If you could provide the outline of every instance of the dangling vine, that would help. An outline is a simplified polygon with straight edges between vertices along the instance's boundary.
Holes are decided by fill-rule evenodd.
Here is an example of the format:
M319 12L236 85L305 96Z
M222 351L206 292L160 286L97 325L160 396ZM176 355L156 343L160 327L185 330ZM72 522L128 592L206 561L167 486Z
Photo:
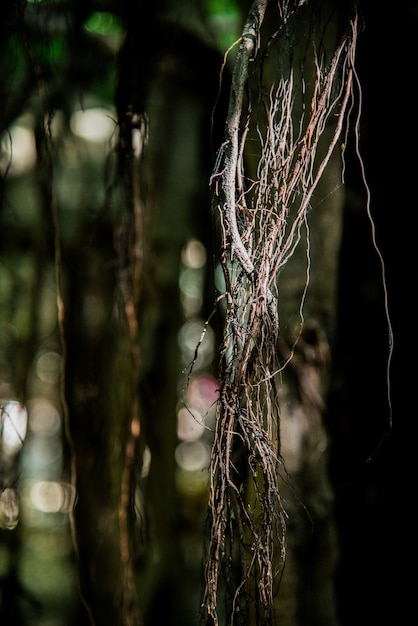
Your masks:
M204 568L205 585L202 608L208 624L220 624L219 588L224 585L227 613L221 621L230 624L249 623L249 615L254 612L255 623L271 625L273 618L273 601L285 560L286 542L286 514L280 491L280 478L285 472L280 454L279 407L277 397L277 377L285 366L279 350L278 275L295 251L304 228L309 239L307 214L313 194L345 127L352 100L354 57L357 34L357 17L355 13L348 20L343 35L336 39L331 55L326 54L324 45L326 20L313 20L314 10L307 14L309 1L279 2L276 7L279 26L262 51L264 14L274 5L266 0L254 0L242 34L234 66L224 140L219 151L211 180L213 207L218 218L221 242L220 264L224 275L226 309L219 367L219 398L210 469L209 535ZM276 45L279 54L287 54L286 62L280 63L281 71L267 89L263 84L264 64ZM298 24L307 18L312 27L305 48L306 63L294 52ZM258 80L257 107L251 101L249 81ZM249 168L248 152L257 153L257 168ZM330 127L332 131L324 145L324 131Z

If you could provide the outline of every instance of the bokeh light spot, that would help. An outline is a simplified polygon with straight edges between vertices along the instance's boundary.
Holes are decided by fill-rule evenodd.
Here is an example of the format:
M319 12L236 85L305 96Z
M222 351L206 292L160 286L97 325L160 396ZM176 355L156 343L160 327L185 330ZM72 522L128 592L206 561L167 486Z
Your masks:
M50 384L57 384L61 377L61 357L56 351L45 351L40 354L36 363L36 372L41 381Z
M199 269L203 268L206 263L207 257L206 250L203 244L199 241L195 239L191 239L182 250L182 261L186 268Z
M24 125L16 124L11 127L8 132L4 132L0 141L0 173L3 175L20 175L32 169L37 161L37 154L34 134L32 130Z
M87 141L97 143L104 143L109 141L115 129L115 122L112 118L110 112L106 109L97 107L84 110L79 110L73 113L71 117L70 124L72 132L77 136Z
M196 440L204 433L205 429L202 416L199 411L194 408L181 407L177 414L177 434L180 439L190 441Z
M197 358L194 364L194 368L204 367L208 366L212 361L214 353L214 332L212 328L204 323L201 319L193 318L184 323L179 332L178 341L182 353L183 361L186 365L190 364L195 357L196 350L197 348Z
M21 403L14 401L8 401L1 409L1 437L0 435L1 446L7 454L14 454L23 446L23 442L26 436L27 428L27 413L26 409Z
M196 471L205 469L208 467L210 458L210 447L205 442L199 441L184 441L178 445L175 452L175 457L178 465L183 469L189 471Z
M48 400L44 398L34 398L28 402L28 409L30 418L29 423L31 432L35 434L43 434L54 435L58 433L61 425L61 419L57 408Z
M30 499L33 506L40 511L47 513L69 512L72 508L74 503L74 491L71 485L64 483L49 481L37 481L32 487L30 491Z

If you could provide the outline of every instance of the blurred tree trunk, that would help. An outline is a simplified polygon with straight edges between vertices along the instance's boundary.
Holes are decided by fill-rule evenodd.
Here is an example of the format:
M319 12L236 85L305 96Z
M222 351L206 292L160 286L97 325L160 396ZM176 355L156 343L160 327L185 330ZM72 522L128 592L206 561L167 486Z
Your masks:
M194 622L195 611L190 598L199 598L199 572L185 563L185 543L189 530L183 516L176 483L177 409L182 366L178 341L179 331L184 320L179 297L179 278L181 250L190 238L200 236L212 244L208 184L210 155L211 109L216 92L220 60L217 53L190 30L170 17L170 3L165 7L128 5L126 16L126 40L120 55L118 88L116 99L121 127L126 124L126 147L137 129L134 121L143 118L147 128L141 148L141 160L134 175L139 183L131 189L133 202L140 200L143 211L141 219L145 235L139 245L144 246L141 279L141 300L137 310L140 352L139 362L141 403L143 411L142 427L151 458L149 473L142 483L142 507L135 531L142 533L144 544L139 546L136 558L139 604L145 624L164 622L183 625ZM138 37L137 25L141 20L153 34L144 56L142 39ZM120 164L122 177L129 168L126 157Z

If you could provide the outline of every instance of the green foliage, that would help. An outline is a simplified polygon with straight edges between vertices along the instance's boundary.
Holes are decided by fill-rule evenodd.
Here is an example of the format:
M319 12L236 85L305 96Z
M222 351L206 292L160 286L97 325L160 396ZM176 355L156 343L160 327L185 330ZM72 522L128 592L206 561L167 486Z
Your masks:
M122 32L122 27L120 19L114 13L96 11L91 14L84 24L86 30L97 35L119 37Z
M237 40L240 35L241 23L243 18L240 9L236 0L206 0L206 5L210 23L214 34L216 43L222 54Z

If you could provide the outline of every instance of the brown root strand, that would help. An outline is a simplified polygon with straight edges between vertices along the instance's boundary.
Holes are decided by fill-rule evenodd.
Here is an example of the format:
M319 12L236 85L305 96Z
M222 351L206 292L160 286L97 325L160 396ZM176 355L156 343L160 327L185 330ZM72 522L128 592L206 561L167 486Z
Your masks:
M248 623L248 615L255 611L255 624L271 624L274 619L274 598L284 564L286 548L286 514L280 491L280 484L285 472L280 454L280 416L276 386L277 376L285 364L279 348L280 340L278 313L278 274L297 248L303 227L308 231L307 218L311 198L343 130L352 98L353 63L357 29L356 17L349 25L345 34L335 45L327 64L311 42L311 85L308 105L300 107L300 119L295 121L295 105L304 79L299 68L290 67L259 101L264 103L264 126L254 119L252 102L244 111L244 91L248 75L249 53L245 41L246 33L253 32L252 41L258 43L266 2L254 2L243 35L243 42L236 60L224 143L211 180L215 182L213 198L221 223L221 263L226 285L226 307L223 344L220 349L219 396L210 470L209 536L204 567L205 585L202 607L207 623L219 625L219 590L221 581L226 593L226 624ZM257 167L249 172L245 146L251 135L259 140ZM290 2L280 5L284 25L296 17L298 7L289 9ZM325 146L321 143L325 129L331 125L333 130Z

